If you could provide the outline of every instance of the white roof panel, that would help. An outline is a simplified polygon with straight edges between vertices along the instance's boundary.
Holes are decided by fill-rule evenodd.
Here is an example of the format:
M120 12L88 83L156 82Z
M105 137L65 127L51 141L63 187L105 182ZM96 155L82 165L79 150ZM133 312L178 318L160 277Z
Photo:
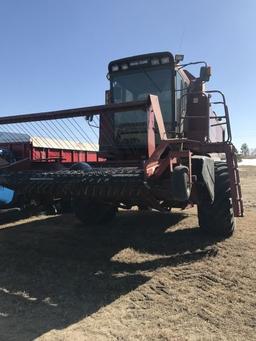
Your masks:
M98 151L98 143L91 143L83 142L72 140L58 139L60 138L53 139L53 138L38 136L30 136L27 134L8 132L0 132L0 143L32 143L34 147L43 148L61 149L68 150L78 150L94 151Z

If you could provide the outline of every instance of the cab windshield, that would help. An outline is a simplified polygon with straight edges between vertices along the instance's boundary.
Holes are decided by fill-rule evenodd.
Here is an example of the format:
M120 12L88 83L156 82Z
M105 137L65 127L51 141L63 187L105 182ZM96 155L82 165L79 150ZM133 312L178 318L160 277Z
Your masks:
M111 75L111 81L112 99L114 103L120 103L132 101L137 101L146 99L149 94L153 94L158 96L163 117L166 129L167 132L171 130L172 104L172 97L171 93L172 83L172 69L168 67L144 68L137 70L116 73ZM134 112L120 113L115 113L114 118L114 133L115 141L120 145L129 143L135 145L145 145L146 141L147 126L146 125L146 112L142 111L132 111Z

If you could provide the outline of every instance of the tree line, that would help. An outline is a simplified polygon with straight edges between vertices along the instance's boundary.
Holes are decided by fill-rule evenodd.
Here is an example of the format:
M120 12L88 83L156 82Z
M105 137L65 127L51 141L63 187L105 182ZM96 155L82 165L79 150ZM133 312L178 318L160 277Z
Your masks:
M248 143L244 143L241 145L240 152L243 157L254 156L256 156L256 148L252 148L250 149L248 145L246 144Z

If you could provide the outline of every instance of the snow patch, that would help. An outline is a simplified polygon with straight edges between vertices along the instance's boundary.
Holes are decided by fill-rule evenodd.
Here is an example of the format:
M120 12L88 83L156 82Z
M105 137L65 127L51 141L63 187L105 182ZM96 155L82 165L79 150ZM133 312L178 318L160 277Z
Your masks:
M242 161L237 164L240 166L256 166L256 159L242 159Z

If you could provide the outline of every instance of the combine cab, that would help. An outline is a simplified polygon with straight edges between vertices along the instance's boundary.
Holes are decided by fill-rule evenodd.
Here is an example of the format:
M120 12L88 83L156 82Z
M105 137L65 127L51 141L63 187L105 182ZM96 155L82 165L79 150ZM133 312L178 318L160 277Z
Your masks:
M169 51L132 57L114 61L109 64L108 75L110 90L106 91L106 104L101 106L71 109L52 112L11 116L0 118L0 129L8 138L8 132L29 133L33 130L44 139L64 135L66 142L87 143L99 146L96 159L102 162L83 162L69 163L58 160L55 169L50 162L34 162L28 159L3 165L0 171L0 184L28 197L43 200L58 198L67 201L71 200L74 212L85 225L105 223L114 217L118 208L130 209L135 206L163 211L170 211L172 207L187 208L197 204L200 227L207 232L224 237L230 236L234 229L234 217L243 216L243 208L239 178L236 160L236 151L231 141L231 133L229 115L224 95L219 91L206 91L205 84L210 78L210 67L204 62L181 64L182 55L173 57ZM192 64L202 64L199 77L195 77L185 68ZM215 112L215 106L222 106L221 115ZM215 161L220 154L226 161Z

